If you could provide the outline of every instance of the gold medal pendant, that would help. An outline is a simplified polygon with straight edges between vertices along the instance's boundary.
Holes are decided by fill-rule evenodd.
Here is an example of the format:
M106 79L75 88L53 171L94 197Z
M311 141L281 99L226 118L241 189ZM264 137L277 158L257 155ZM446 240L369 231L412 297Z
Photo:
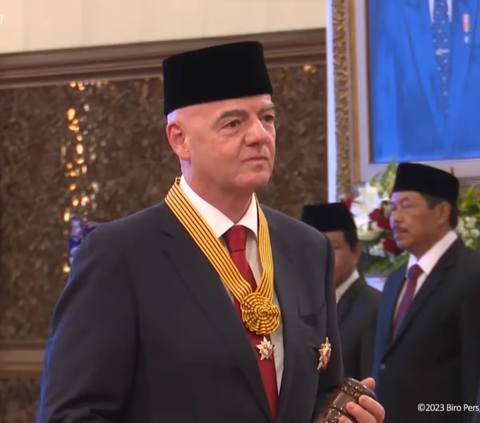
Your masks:
M281 321L280 309L273 303L274 291L274 273L273 256L271 247L268 222L255 195L259 221L258 233L260 260L263 268L263 272L256 290L252 290L250 283L244 278L228 253L212 229L187 197L180 187L180 178L176 178L175 183L169 191L165 199L166 204L194 241L225 283L229 290L240 305L242 322L249 331L257 335L269 335L277 330Z
M269 360L273 358L273 354L274 346L271 342L264 337L262 341L259 345L255 346L258 348L261 358L261 362L263 360Z

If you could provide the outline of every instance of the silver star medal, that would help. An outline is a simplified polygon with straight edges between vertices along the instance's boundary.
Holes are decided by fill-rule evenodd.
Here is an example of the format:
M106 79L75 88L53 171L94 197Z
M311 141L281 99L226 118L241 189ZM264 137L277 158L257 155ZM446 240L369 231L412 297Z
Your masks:
M319 359L318 363L317 370L322 370L326 369L331 356L331 351L332 351L330 342L327 336L325 343L320 345L319 350L318 348L319 354Z
M271 342L264 337L261 343L255 347L259 350L259 352L261 357L261 361L264 360L268 360L272 359L273 356L274 346Z

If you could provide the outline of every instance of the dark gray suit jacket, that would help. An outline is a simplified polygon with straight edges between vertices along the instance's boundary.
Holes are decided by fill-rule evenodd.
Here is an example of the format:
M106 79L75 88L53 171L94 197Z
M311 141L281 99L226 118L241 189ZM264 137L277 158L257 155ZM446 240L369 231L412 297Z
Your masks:
M414 298L395 340L391 338L393 317L396 303L405 278L406 266L401 267L388 278L384 288L379 310L374 359L373 374L377 382L376 392L379 402L386 408L386 423L471 423L473 412L446 412L447 404L459 406L475 404L480 374L480 253L464 246L461 240L457 240L440 259ZM418 411L419 404L439 404L437 411Z
M338 304L337 315L339 326L342 349L345 377L353 378L360 381L368 377L372 376L373 355L378 308L381 296L381 292L368 285L364 278L360 277L351 285L341 298Z
M48 342L37 423L105 423L189 423L193 422L268 423L272 421L255 355L242 324L219 276L170 210L163 203L129 217L102 225L86 238L76 253L68 283L55 309ZM275 269L275 287L282 312L285 362L279 402L277 423L301 423L311 421L320 411L334 390L341 384L343 373L337 324L335 290L333 279L333 251L326 238L313 228L270 209L263 208L269 224ZM327 336L332 344L332 356L327 370L317 371L318 348Z

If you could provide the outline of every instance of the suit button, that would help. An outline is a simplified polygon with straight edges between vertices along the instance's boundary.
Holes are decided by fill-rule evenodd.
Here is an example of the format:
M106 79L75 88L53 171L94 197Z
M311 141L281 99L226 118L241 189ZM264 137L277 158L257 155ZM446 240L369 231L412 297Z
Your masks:
M380 370L385 370L386 366L383 362L380 366Z

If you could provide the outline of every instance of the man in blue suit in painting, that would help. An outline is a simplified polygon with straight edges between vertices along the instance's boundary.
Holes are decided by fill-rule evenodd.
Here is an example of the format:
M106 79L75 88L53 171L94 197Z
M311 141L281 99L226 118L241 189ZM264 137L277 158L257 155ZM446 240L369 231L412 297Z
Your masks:
M480 156L480 33L478 29L479 11L478 0L369 0L369 53L372 155L373 162L387 162L394 155L400 161L469 158Z

